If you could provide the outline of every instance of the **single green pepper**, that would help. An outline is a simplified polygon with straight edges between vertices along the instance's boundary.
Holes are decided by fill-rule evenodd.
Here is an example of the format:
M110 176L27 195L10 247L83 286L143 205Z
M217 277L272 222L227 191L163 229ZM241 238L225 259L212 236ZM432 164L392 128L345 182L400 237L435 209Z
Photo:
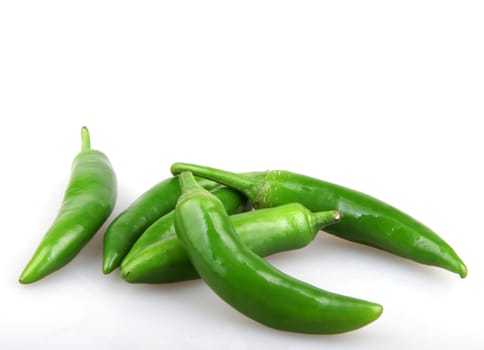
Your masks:
M83 127L81 132L82 140L82 150L75 158L72 165L72 171L69 183L59 212L54 222L40 243L36 251L19 278L20 283L26 284L34 282L57 270L72 260L101 227L112 211L116 200L116 176L106 155L99 151L90 149L90 136L87 128Z
M182 192L175 210L175 226L177 235L184 247L194 267L211 289L229 304L245 315L267 326L282 330L306 333L327 334L344 332L356 329L370 323L380 316L382 309L380 305L361 300L330 293L293 278L281 272L251 251L241 242L229 217L220 201L197 184L191 173L185 171L179 175Z
M173 209L180 194L179 184L177 178L173 177L165 180L157 184L145 192L139 197L126 209L117 216L109 225L104 235L103 254L103 273L108 274L118 267L135 242L145 230L148 227L158 219ZM201 179L201 184L208 189L213 189L220 186L216 183L208 180Z
M175 163L171 169L173 174L177 174L183 171L190 171L195 175L210 179L238 190L245 194L255 208L265 208L298 201L312 211L321 211L335 209L343 213L344 219L340 224L329 227L327 232L348 240L372 246L412 260L424 264L437 266L459 274L463 278L467 275L467 269L465 265L455 252L446 242L430 229L401 211L379 200L365 194L334 184L306 176L285 171L272 171L237 174L213 168L198 165L182 163Z
M277 207L252 211L234 215L230 217L240 239L247 247L259 256L267 256L279 252L302 248L310 243L314 238L318 231L329 225L340 221L341 215L338 211L329 211L313 213L297 202ZM133 247L134 252L130 252L121 265L121 275L128 283L161 283L174 282L199 278L198 274L191 264L187 255L176 235L173 219L173 211L160 219L143 234ZM227 206L222 198L218 197L224 204L227 210ZM156 224L162 222L161 226Z

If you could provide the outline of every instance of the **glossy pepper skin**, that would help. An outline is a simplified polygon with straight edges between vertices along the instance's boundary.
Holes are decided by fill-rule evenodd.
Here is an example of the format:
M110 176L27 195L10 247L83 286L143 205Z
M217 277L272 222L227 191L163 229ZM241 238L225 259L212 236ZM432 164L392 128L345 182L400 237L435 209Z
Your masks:
M302 248L310 243L314 238L318 231L329 225L340 221L341 215L338 211L329 211L313 213L297 202L273 208L263 209L232 215L230 218L241 240L251 251L260 256L267 256L279 252ZM170 212L157 222L163 221L163 225L158 226L154 224L142 235L133 248L137 247L132 256L121 264L121 276L129 283L160 283L175 282L199 278L198 274L191 264L187 255L176 235L172 214ZM227 210L227 206L222 198L218 197L223 203Z
M290 277L273 267L246 247L240 240L229 217L220 201L197 184L190 172L184 172L179 175L182 192L175 210L175 226L177 235L184 247L194 267L207 284L226 302L245 315L263 324L277 329L296 332L322 334L341 333L359 328L377 319L383 310L380 305L331 293Z
M82 150L75 158L72 165L72 171L69 183L64 196L63 202L57 217L40 243L36 251L19 278L20 283L26 284L34 282L57 270L72 260L100 228L113 210L116 198L116 177L109 160L104 153L90 148L90 136L87 128L83 127L81 131L82 141Z
M424 225L401 211L377 199L357 191L324 181L306 176L286 171L278 171L256 172L244 174L237 174L213 168L198 165L182 163L175 163L171 169L173 174L177 174L183 171L190 171L195 175L207 178L236 189L244 193L255 208L265 208L298 201L312 211L318 211L334 209L341 211L345 219L340 224L329 227L326 231L342 238L375 247L412 260L420 263L440 267L459 274L463 278L467 275L467 267L451 247L434 232Z
M137 239L144 231L149 226L165 214L174 209L177 200L180 194L179 181L174 177L160 182L145 192L139 197L126 209L117 216L109 225L104 235L103 254L103 273L108 274L118 267ZM201 179L202 185L210 190L220 186L212 181Z

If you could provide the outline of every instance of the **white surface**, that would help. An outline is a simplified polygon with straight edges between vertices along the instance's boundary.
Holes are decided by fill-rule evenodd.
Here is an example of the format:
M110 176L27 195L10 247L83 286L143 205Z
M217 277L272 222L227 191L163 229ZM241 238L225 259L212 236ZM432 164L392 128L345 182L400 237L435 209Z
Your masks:
M31 2L9 2L0 4L0 43L1 189L2 235L0 247L0 349L135 349L181 348L186 349L412 349L482 349L484 344L483 325L483 173L482 166L484 101L484 14L482 1L431 1L339 1L321 5L319 1L163 2ZM201 281L169 285L128 285L115 273L106 277L101 274L102 232L66 267L36 284L22 287L16 279L57 212L70 172L70 163L80 147L80 126L90 127L93 147L105 151L117 171L119 196L113 216L129 205L143 191L168 176L173 161L195 162L236 171L287 169L332 181L370 194L400 208L430 226L454 247L470 268L465 280L443 270L422 266L382 252L322 234L306 249L270 257L271 263L293 275L325 289L378 302L386 308L380 320L360 330L340 336L307 336L276 331L252 322L219 300Z

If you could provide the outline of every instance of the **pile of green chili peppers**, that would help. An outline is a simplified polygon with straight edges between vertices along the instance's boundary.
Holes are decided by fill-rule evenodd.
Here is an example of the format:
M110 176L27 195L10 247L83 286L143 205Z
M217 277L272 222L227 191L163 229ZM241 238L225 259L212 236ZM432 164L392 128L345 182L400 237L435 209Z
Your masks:
M194 164L176 163L171 166L172 177L157 184L143 194L111 222L104 234L103 271L106 275L119 267L122 279L132 283L170 283L201 277L216 294L243 314L272 328L300 333L329 334L347 332L369 324L381 315L383 308L378 304L329 292L286 275L261 258L278 252L302 248L310 243L321 229L348 240L375 247L420 263L440 267L465 277L468 268L446 242L430 229L401 211L371 196L331 183L287 171L236 173ZM82 150L74 159L71 176L59 213L19 278L20 283L27 284L40 280L70 262L96 233L109 217L116 202L116 176L105 153L91 149L89 132L84 126L81 131Z

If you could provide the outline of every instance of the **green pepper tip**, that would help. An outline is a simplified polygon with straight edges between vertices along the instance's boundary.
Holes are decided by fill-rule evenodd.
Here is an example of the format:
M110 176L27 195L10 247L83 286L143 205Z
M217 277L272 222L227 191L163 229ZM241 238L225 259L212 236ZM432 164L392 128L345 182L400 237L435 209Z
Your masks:
M460 266L460 269L459 274L462 279L466 278L468 271L466 265L462 262Z
M27 284L28 282L27 283L23 275L23 274L19 277L19 280L18 280L20 284Z
M128 278L130 274L130 271L124 272L126 271L121 270L121 273L120 274L122 279L126 280L127 282L128 280Z
M384 309L382 305L377 303L373 303L372 310L373 308L374 316L374 320L378 319L382 314L384 310Z
M27 269L23 271L18 280L20 284L30 284L37 281L39 279L37 278L33 278L31 273Z
M103 258L103 264L102 269L104 274L109 274L118 266L116 265L117 255L107 254L105 254Z

